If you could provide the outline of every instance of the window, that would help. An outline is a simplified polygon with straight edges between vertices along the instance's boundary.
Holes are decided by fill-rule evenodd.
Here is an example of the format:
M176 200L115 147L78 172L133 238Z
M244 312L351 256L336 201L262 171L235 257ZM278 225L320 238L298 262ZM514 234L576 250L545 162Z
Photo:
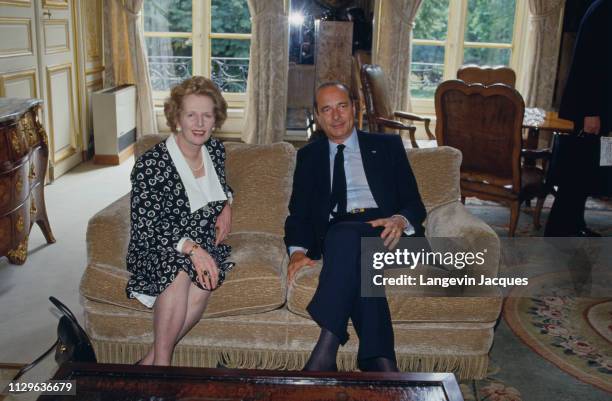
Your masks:
M201 75L209 77L221 88L230 104L241 106L244 103L248 70L251 26L247 0L145 0L144 9L144 26L150 75L155 99L163 99L171 86L193 75Z
M423 0L415 21L410 83L410 89L415 109L422 112L433 112L433 98L437 85L444 80L456 78L456 70L463 64L494 65L504 65L512 67L519 77L522 35L527 4L525 0Z

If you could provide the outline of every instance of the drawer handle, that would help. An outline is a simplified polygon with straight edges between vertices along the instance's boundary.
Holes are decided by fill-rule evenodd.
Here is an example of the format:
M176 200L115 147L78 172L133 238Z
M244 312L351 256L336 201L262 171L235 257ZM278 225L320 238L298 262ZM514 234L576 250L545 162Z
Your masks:
M16 228L18 232L22 232L24 229L24 221L23 216L19 215L17 219L16 226Z
M32 180L36 179L37 175L36 177L35 167L34 164L31 164L30 167L29 175L29 179Z
M16 190L19 194L22 191L23 187L23 182L22 177L20 174L18 177L17 175Z

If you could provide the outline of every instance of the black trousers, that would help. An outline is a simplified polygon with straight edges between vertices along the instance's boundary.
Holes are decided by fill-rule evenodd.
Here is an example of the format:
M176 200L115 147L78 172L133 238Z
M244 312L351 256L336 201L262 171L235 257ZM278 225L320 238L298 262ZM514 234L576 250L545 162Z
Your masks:
M366 222L380 217L378 209L368 209L365 213L354 215L346 215L331 221L323 245L324 260L318 287L307 309L311 316L319 325L335 334L343 346L348 340L347 326L350 318L359 338L358 361L381 356L396 361L394 347L394 336L388 304L386 297L361 297L361 273L360 262L362 237L379 237L383 228L374 228Z
M545 236L554 237L560 237L575 236L578 232L586 227L584 217L586 201L590 190L589 186L584 178L574 177L569 177L566 181L558 186L558 190L548 218L545 230Z
M603 182L598 175L599 171L580 164L574 164L567 172L567 174L563 181L558 186L558 190L547 221L544 235L551 237L560 237L575 236L580 231L587 227L584 219L585 207L588 196L594 192L598 192ZM574 123L578 132L582 129L582 121L575 121ZM602 126L601 132L609 133L608 127Z

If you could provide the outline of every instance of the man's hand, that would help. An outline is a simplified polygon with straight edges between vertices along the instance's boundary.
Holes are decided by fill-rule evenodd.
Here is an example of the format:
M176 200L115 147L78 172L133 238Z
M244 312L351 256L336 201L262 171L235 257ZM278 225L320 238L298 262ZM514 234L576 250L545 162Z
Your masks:
M381 234L381 237L384 241L384 246L390 250L394 249L398 242L402 234L405 229L405 220L398 216L392 216L392 217L373 220L368 222L373 227L385 227Z
M216 234L215 246L218 246L221 242L225 240L231 229L231 218L232 214L230 205L227 202L226 204L217 218L215 226Z
M314 267L316 263L315 261L307 257L304 252L300 251L295 251L291 256L288 267L287 280L288 284L292 282L295 275L299 270L305 266L309 266Z
M584 133L594 134L598 134L601 128L601 120L599 116L588 116L584 117L584 125L583 129Z

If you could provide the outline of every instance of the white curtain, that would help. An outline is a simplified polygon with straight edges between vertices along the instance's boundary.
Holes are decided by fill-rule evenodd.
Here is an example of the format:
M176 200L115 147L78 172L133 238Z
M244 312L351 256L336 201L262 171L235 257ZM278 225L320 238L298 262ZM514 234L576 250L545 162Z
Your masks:
M157 127L152 96L152 89L150 81L143 30L142 9L144 0L105 0L104 5L105 43L105 76L107 85L135 84L137 92L137 108L136 119L138 136L157 134Z
M412 46L412 33L417 12L423 0L381 0L381 5L379 21L377 45L374 50L373 62L380 65L386 76L390 97L390 105L393 110L411 111L411 106L409 88Z
M284 7L284 0L248 0L248 4L252 23L252 30L247 88L248 99L247 103L245 128L242 137L244 142L249 143L266 144L281 141L285 135L285 127L287 100L288 68L288 20Z
M538 107L550 110L552 106L556 76L562 27L562 11L566 0L529 0L530 19L529 26L532 41L528 58L529 74L528 87L526 99L527 107Z

